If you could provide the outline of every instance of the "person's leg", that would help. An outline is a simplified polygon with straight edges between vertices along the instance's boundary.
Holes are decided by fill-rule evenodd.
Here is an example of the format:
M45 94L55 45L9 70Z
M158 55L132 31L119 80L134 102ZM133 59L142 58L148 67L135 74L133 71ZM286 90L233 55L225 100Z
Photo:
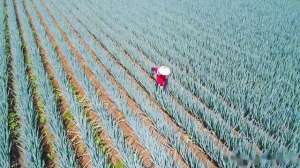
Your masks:
M168 79L167 78L163 86L163 90L166 91L168 83Z
M162 91L164 87L161 85L159 87Z
M163 87L164 86L159 83L156 83L157 87L157 89L162 89Z

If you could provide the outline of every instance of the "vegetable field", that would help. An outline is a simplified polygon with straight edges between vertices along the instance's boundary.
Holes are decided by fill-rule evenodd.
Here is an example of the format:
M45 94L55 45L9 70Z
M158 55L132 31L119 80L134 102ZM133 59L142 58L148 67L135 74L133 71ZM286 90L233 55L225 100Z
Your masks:
M300 0L194 0L46 0L0 0L0 167L51 168L124 168L143 168L260 167L300 167ZM157 88L150 68L157 65L164 65L170 67L171 73L166 91Z

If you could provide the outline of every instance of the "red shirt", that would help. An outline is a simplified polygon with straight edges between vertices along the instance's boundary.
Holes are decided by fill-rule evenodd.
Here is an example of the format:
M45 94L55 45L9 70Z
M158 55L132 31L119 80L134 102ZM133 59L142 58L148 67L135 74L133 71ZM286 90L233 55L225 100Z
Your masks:
M162 75L157 75L156 80L157 85L162 86L164 86L166 80L166 76Z

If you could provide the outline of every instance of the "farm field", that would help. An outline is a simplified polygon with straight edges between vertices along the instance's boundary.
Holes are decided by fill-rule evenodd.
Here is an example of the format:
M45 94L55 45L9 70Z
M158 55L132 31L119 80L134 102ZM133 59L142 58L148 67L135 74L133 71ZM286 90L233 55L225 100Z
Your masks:
M300 167L300 0L263 1L255 0L129 0L0 0L0 168L29 168L166 168L267 167ZM166 91L156 88L151 66L164 65L170 67L171 71Z

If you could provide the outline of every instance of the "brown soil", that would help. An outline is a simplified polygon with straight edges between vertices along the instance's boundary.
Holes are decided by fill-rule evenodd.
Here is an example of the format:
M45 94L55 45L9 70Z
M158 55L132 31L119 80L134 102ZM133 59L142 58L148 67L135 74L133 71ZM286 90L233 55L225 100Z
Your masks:
M118 124L122 130L125 136L128 141L129 145L131 145L134 150L139 154L142 160L145 167L153 167L154 164L151 157L151 154L142 146L134 132L125 119L121 111L118 110L116 106L109 97L102 85L97 81L95 76L94 75L83 62L83 60L80 60L78 53L75 56L83 67L86 74L88 78L96 89L96 92L104 106L107 111L111 113L112 117L114 117ZM73 52L77 49L73 48L72 48L72 52ZM67 61L66 63L64 59L63 64L66 65ZM65 71L69 74L71 74L71 72ZM70 48L70 42L68 45L69 45Z
M61 117L62 115L64 125L67 131L67 135L70 140L75 151L75 153L76 157L79 162L80 166L84 168L92 168L91 162L91 158L82 139L80 135L79 130L75 123L73 119L73 117L69 111L69 106L67 102L63 96L59 92L61 89L55 77L53 69L49 63L47 58L47 54L44 49L40 46L40 41L41 40L36 37L36 44L38 45L40 53L44 67L48 74L52 85L57 92L55 93L57 97L58 105L60 111ZM25 11L30 20L31 28L35 31L34 27L32 25L32 18L28 13L28 11L26 5L24 5L26 10ZM50 41L54 44L53 37L49 36ZM40 18L43 25L45 24L43 20L43 17L42 19L38 13L38 15ZM49 32L49 30L45 27L46 31Z

